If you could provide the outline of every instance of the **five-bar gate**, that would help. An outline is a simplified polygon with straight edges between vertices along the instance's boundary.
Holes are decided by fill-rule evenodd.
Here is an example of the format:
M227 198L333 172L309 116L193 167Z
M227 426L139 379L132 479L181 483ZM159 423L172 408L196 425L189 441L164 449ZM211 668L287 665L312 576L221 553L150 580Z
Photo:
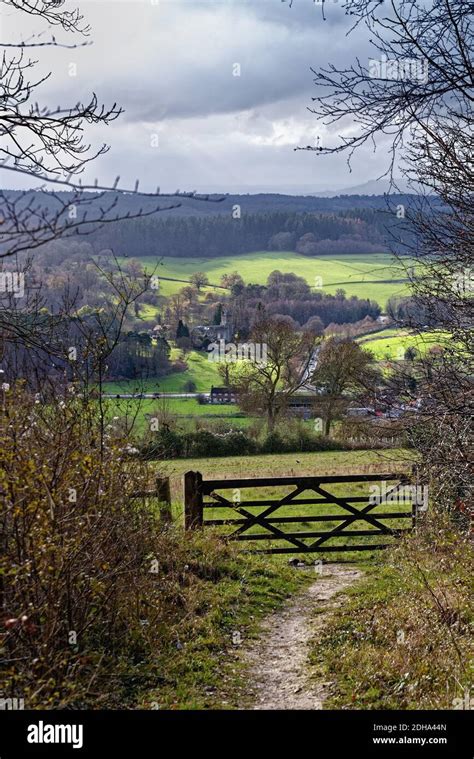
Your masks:
M259 553L296 553L370 551L384 548L392 542L393 537L414 528L417 510L416 493L420 490L411 487L408 475L403 473L385 473L299 477L219 479L204 480L200 472L187 472L184 479L185 525L187 529L203 526L221 527L223 537L230 540L246 541L260 545L267 541L267 546L253 550ZM247 489L266 489L272 496L275 489L287 490L281 497L245 498L241 493Z

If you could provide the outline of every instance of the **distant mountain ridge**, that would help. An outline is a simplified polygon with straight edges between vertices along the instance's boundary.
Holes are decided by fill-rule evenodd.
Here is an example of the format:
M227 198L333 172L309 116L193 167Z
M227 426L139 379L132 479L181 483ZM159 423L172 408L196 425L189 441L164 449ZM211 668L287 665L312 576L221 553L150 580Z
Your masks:
M417 196L412 194L368 195L333 195L325 197L313 195L293 195L273 193L245 194L220 194L214 193L209 195L210 202L182 197L178 198L156 198L140 196L139 194L128 193L119 195L116 208L118 214L135 213L141 208L145 211L154 209L158 204L163 207L179 201L180 208L160 212L160 217L203 216L239 213L238 206L241 214L255 214L273 212L304 213L338 213L355 209L364 210L387 210L389 206L394 207L399 204L410 206ZM38 197L38 202L45 206L51 204L51 208L57 206L53 193ZM12 190L4 190L5 194L12 199L18 198L24 191ZM32 190L26 193L24 201L25 205L38 192ZM70 193L58 191L57 195L64 201ZM95 199L94 194L90 192L91 200ZM50 194L51 200L46 200Z
M315 193L319 197L323 197L332 198L342 196L377 196L389 194L399 195L401 194L408 195L413 194L410 190L407 182L402 179L395 179L395 186L391 185L389 179L370 180L362 184L335 191L333 190Z
M397 177L392 185L387 178L369 180L361 184L340 188L316 187L312 184L304 185L283 185L277 190L273 187L268 185L236 186L227 187L219 185L199 189L205 192L210 192L214 194L239 195L280 195L298 197L305 197L330 198L349 195L380 196L388 194L412 194L412 190L403 178Z
M210 258L262 250L292 250L310 256L333 254L368 254L385 251L389 248L388 239L398 226L396 239L402 231L396 207L403 206L407 209L419 198L415 195L340 195L328 198L274 194L243 195L239 194L211 195L208 200L184 197L147 197L132 193L122 194L111 193L109 198L90 193L90 203L82 204L80 211L88 219L100 216L99 208L113 205L113 215L120 219L112 223L84 226L88 242L96 252L111 249L118 255L190 258ZM10 191L4 193L19 207L38 208L42 214L47 206L52 212L72 203L74 196L66 192L41 194L32 190L25 193ZM180 207L154 214L157 205L164 208L179 201ZM141 209L148 216L135 218Z

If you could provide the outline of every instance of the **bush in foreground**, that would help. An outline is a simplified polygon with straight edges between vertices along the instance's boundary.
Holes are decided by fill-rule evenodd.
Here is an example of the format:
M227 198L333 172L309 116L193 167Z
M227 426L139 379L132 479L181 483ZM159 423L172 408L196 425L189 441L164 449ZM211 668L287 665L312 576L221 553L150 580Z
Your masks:
M191 706L206 702L205 687L218 685L222 670L218 655L232 646L232 629L243 629L297 585L297 578L263 561L241 553L236 545L227 545L210 531L184 534L178 526L161 524L158 512L141 499L130 499L130 494L147 489L147 470L138 462L129 459L126 441L120 438L112 426L104 426L94 407L70 398L44 407L20 389L7 392L1 417L0 438L1 549L0 562L0 646L3 650L0 684L0 697L23 699L25 708L132 708L142 703L150 707L157 698L162 705Z

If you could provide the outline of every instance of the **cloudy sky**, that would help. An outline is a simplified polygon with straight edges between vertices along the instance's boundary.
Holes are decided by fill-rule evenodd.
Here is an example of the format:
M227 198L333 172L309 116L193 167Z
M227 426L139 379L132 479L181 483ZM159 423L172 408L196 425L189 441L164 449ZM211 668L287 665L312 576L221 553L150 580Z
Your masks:
M323 143L334 143L343 128L346 135L351 129L350 122L332 131L319 124L307 109L316 91L310 67L349 64L357 55L365 62L372 54L365 31L346 36L350 23L338 1L326 0L326 22L321 15L321 5L310 0L295 0L292 9L286 0L81 0L66 0L67 5L78 5L92 27L93 46L72 50L42 48L38 53L40 71L52 70L52 76L36 95L51 105L71 104L95 91L103 103L120 102L126 113L107 128L90 128L87 134L94 145L106 141L112 150L98 161L88 179L98 176L101 182L111 182L118 173L131 186L139 176L142 189L183 190L245 192L306 192L343 188L364 183L382 173L386 157L382 148L374 154L369 147L355 158L350 173L344 156L328 157L293 150L298 145L315 144L318 135ZM28 35L23 17L20 31L17 14L1 11L3 36Z

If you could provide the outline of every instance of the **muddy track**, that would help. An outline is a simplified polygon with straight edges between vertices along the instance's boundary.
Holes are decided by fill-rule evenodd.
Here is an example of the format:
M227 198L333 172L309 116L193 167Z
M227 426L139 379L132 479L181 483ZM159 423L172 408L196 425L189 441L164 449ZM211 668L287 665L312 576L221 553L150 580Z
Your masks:
M265 621L260 638L241 652L249 667L248 696L253 704L252 709L322 709L332 684L316 679L308 661L309 644L324 628L332 611L344 603L344 595L334 597L364 575L360 570L342 565L324 565L322 574L318 574L315 581L301 593L296 596L281 610L270 615Z

